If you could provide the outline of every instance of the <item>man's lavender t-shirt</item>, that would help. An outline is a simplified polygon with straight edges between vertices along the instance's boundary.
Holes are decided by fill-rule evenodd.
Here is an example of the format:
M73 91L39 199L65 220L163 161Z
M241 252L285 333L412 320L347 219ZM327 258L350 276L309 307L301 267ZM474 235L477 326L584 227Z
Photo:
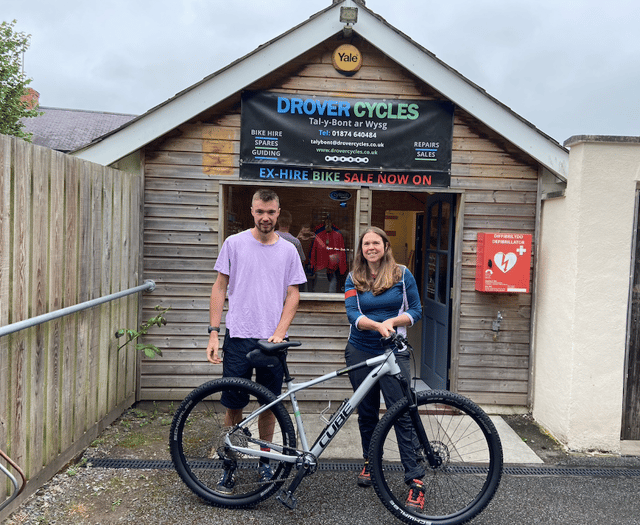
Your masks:
M276 243L269 245L264 245L254 238L250 230L245 230L226 239L220 251L214 270L229 276L228 296L229 308L226 318L226 327L231 337L267 339L272 336L280 320L288 286L306 283L305 274L296 248L289 242L279 237Z

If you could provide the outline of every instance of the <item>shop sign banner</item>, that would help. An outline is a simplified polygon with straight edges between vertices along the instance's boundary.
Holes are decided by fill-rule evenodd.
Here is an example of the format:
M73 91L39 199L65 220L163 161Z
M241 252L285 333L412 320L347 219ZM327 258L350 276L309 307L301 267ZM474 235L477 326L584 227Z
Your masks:
M399 187L449 187L450 177L449 173L435 172L407 172L375 171L363 169L338 169L316 168L303 168L295 166L291 166L244 164L240 171L242 179L260 180L268 183L275 182L302 183L320 183L373 186L377 185Z
M449 187L450 177L453 125L453 104L447 101L395 100L329 97L325 98L267 92L244 92L242 98L240 177L253 179L268 175L274 177L279 168L311 172L333 173L331 182L370 184L387 184L390 178L396 184L408 185Z

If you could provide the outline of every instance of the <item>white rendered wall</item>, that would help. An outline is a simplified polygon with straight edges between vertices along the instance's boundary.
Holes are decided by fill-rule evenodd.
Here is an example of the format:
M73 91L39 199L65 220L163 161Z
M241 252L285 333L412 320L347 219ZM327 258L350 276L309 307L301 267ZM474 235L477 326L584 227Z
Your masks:
M533 414L535 419L572 450L620 451L620 440L626 333L636 190L640 175L640 144L637 137L580 137L571 141L566 197L543 202L538 267L534 360Z

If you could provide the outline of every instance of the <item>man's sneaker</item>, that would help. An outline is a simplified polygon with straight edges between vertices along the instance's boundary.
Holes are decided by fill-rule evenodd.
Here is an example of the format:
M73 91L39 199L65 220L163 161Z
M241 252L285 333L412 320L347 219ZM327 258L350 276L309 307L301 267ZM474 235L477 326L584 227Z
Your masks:
M365 461L362 471L358 476L357 484L362 487L368 487L372 485L370 470L370 465L368 460Z
M425 492L424 485L422 481L418 479L414 479L410 486L409 493L406 504L407 508L419 511L423 511L425 503Z
M261 483L266 483L272 480L273 476L273 472L269 464L260 464L259 471L260 476L259 481Z
M233 489L235 485L235 477L231 470L224 469L221 479L216 487L216 491L223 494L229 495L233 493Z

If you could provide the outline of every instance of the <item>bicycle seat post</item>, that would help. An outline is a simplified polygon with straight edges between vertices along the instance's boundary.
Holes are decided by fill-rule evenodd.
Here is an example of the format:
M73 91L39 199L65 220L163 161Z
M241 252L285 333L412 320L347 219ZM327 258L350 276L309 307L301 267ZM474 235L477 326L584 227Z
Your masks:
M287 355L286 352L283 352L278 355L283 371L284 379L285 384L289 384L292 380L293 382L293 378L291 377L286 359Z

